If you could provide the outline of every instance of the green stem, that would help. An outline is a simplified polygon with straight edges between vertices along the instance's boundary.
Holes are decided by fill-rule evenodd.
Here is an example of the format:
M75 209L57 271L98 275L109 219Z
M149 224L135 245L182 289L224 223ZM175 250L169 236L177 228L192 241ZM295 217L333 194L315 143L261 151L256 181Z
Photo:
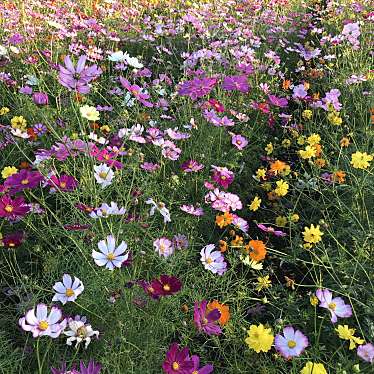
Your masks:
M38 373L41 374L42 374L42 365L40 360L39 345L40 338L38 338L36 344L36 350L38 366Z

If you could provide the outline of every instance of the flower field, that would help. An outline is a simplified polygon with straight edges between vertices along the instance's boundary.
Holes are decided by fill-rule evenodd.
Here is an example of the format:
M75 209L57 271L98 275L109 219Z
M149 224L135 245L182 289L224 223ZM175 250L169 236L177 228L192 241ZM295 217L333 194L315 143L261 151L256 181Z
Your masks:
M373 228L374 190L373 11L370 0L209 0L27 0L3 0L0 5L0 373L105 374L241 374L333 374L374 373L374 323Z

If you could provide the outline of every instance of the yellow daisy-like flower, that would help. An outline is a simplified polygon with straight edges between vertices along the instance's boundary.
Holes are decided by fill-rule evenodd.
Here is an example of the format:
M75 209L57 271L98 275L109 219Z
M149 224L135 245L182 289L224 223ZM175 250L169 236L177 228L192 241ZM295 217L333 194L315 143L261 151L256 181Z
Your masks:
M309 360L300 372L300 374L327 374L327 372L323 364L321 363L314 363L310 361Z
M85 105L80 108L80 112L82 116L82 117L90 121L98 121L100 118L100 114L95 107L86 105Z
M358 151L351 155L351 162L350 162L353 167L359 169L365 169L369 167L370 166L370 162L373 160L373 156L371 155L369 155L365 152L363 152L363 153Z
M256 175L257 179L260 179L265 177L266 175L266 170L261 168L256 171Z
M314 133L310 135L307 139L307 143L311 146L316 145L314 144L319 144L321 140L321 138L319 134L316 134Z
M312 295L310 298L310 304L313 306L317 306L319 304L319 300L316 295Z
M302 117L306 120L308 120L312 118L313 114L314 113L310 110L304 110L302 113Z
M295 222L294 223L299 221L300 217L298 214L294 213L290 218L291 222Z
M322 239L323 232L320 231L320 226L318 225L315 227L312 223L310 227L311 228L305 227L304 228L304 233L303 231L304 240L305 242L315 244L321 241Z
M273 152L274 148L272 143L268 143L265 148L265 150L267 154L268 155L269 155Z
M257 285L256 290L258 291L262 291L260 290L265 289L270 288L272 283L270 279L269 280L269 275L264 276L266 277L258 277L257 280Z
M272 333L270 328L267 329L261 324L257 326L255 325L251 325L249 330L247 330L248 336L245 340L246 344L257 353L264 352L268 352L271 348L274 341L274 337Z
M27 126L27 122L23 116L14 116L11 120L11 124L12 128L17 129L21 129L19 130L25 131Z
M285 216L277 216L275 220L275 224L280 227L285 227L287 223L288 220L287 219Z
M354 337L355 329L351 328L350 329L348 325L338 325L337 329L334 330L338 333L340 339L347 340L349 340L350 343L349 348L351 350L357 347L356 346L356 345L360 345L364 343L364 340L358 337Z
M0 116L7 114L10 110L8 107L4 107L0 108Z
M5 179L18 172L18 169L16 167L12 166L7 166L1 171L1 175L3 179Z
M258 210L261 204L261 200L262 201L258 196L256 196L249 205L249 210L254 211Z
M306 146L305 150L300 150L299 153L300 157L304 159L309 159L316 156L316 148L309 145L307 146Z
M284 196L288 193L289 185L288 183L283 180L281 180L276 182L276 186L277 186L274 191L278 196Z

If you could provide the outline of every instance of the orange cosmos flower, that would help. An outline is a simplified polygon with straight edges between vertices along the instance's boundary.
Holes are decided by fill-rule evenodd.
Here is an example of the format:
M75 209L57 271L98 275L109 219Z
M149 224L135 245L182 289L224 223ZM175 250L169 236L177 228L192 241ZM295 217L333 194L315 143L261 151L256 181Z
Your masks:
M222 253L226 252L228 248L227 242L223 240L220 240L219 243L219 248Z
M228 212L226 212L222 215L217 215L216 217L216 221L215 221L217 225L221 228L222 228L232 223L233 221L233 215Z
M270 164L270 170L276 175L279 173L277 172L281 172L286 168L287 164L284 162L279 160L276 160Z
M265 245L262 240L251 240L245 248L248 251L250 256L252 260L256 261L260 261L264 259L265 259L267 252Z
M284 90L288 90L291 84L291 80L283 80L282 87Z
M226 304L221 304L216 300L215 300L207 304L207 309L209 312L215 309L218 309L221 315L218 321L221 325L224 325L229 321L230 317L229 306L225 305Z
M344 171L340 170L333 173L333 180L338 182L340 184L345 182L346 173Z
M236 235L234 239L231 242L231 246L238 247L242 246L243 244L243 237Z

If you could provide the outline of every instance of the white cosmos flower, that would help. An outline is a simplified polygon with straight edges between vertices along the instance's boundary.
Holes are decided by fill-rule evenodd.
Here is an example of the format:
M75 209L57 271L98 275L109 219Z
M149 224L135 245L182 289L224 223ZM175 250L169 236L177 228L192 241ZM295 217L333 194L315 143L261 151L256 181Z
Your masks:
M57 282L53 287L56 293L51 301L59 301L64 304L69 301L75 301L78 296L83 292L84 286L80 279L74 276L74 282L69 274L63 274L63 282Z
M122 215L126 213L126 209L124 207L120 208L118 207L117 203L113 202L112 201L110 207L107 203L103 203L101 206L90 213L90 217L95 219L101 217L105 218L110 216L111 215Z
M109 61L116 62L123 62L127 61L127 57L129 56L125 51L125 53L122 51L118 51L111 53L108 58Z
M163 202L156 203L152 198L149 198L146 202L146 204L152 205L150 209L149 214L151 216L153 216L155 212L157 209L164 218L164 223L171 222L171 220L170 211L168 210Z
M89 139L94 141L98 143L103 145L108 144L108 140L103 137L100 137L96 134L92 132L91 131L88 137Z
M81 342L85 341L85 348L87 348L90 343L93 336L96 336L97 339L99 335L99 331L93 330L90 324L85 324L85 318L82 318L82 320L72 319L69 320L68 325L69 330L65 330L64 333L68 337L66 343L69 347L74 341L76 342L75 347L77 347Z
M94 170L95 172L94 176L98 184L100 184L103 189L111 184L114 177L114 173L112 169L107 165L103 163L102 164L94 166Z
M85 105L80 108L80 110L81 116L86 119L90 121L98 121L100 118L100 114L95 107L87 105Z
M121 264L128 259L129 254L125 252L127 248L127 242L122 241L120 245L116 248L115 238L111 235L108 235L106 240L101 240L98 244L98 248L100 252L93 250L92 252L92 256L95 262L99 266L104 266L110 270L114 270L115 267L119 268L123 265Z
M13 129L12 127L11 132L14 136L19 137L25 139L27 139L31 136L25 131L21 131L23 130L16 128L18 129Z

